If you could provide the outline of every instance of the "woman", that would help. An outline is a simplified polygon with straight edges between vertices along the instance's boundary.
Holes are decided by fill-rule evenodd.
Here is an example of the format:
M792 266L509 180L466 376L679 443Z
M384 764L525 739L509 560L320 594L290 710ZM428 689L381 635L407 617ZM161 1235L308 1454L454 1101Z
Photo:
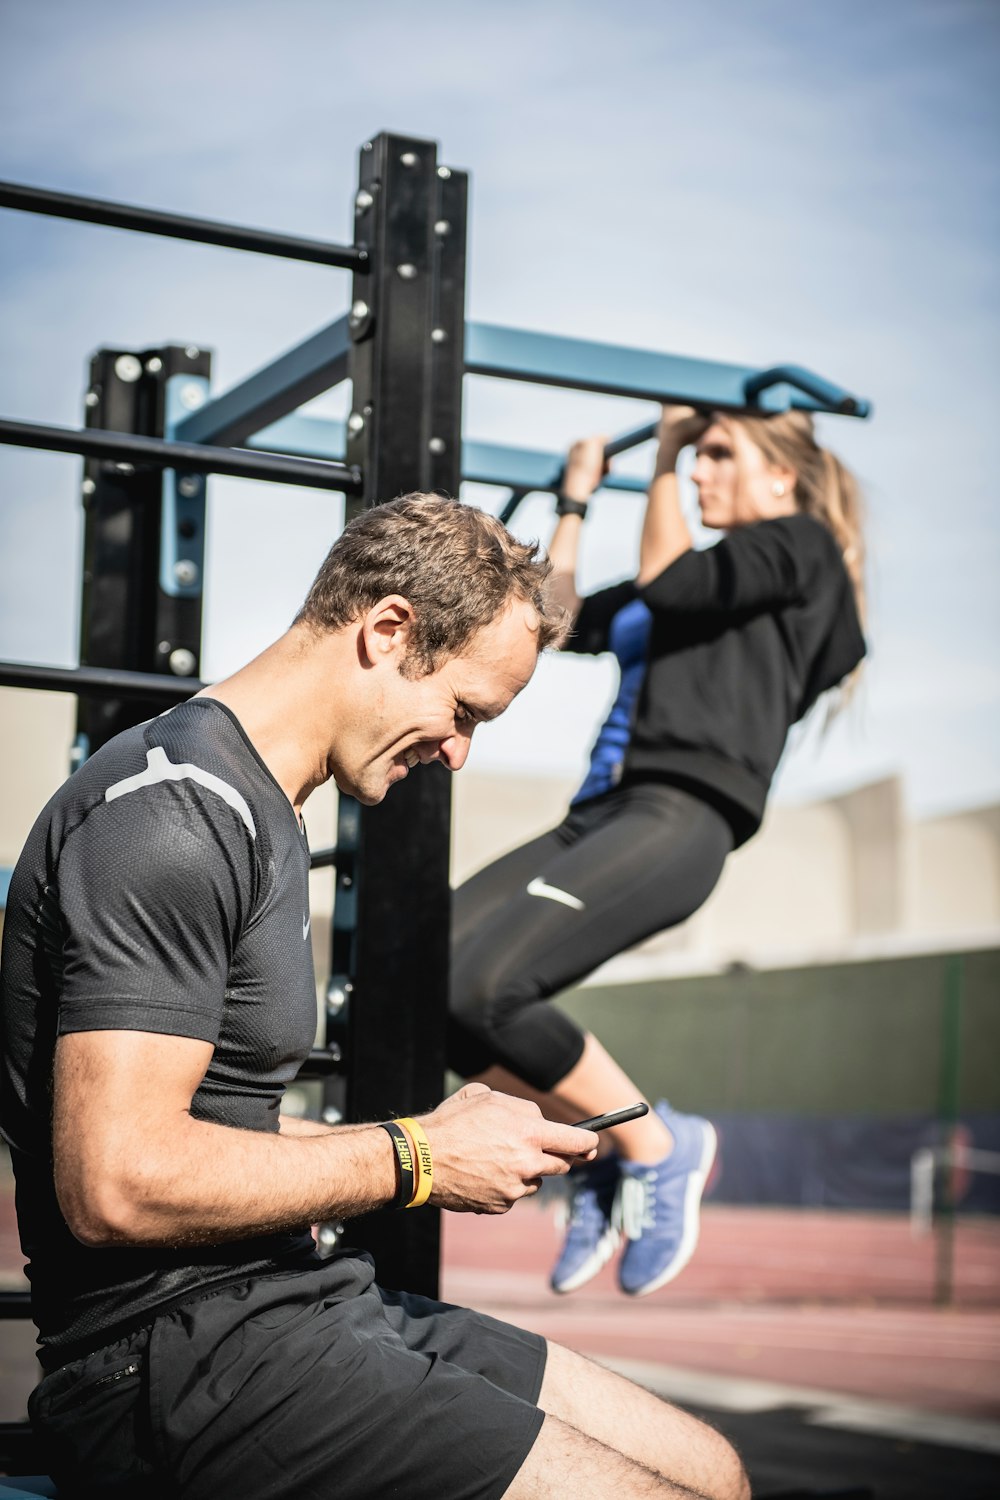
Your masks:
M567 650L616 653L621 669L621 689L594 748L588 774L562 825L498 860L463 885L455 894L449 1061L461 1075L537 1099L550 1117L577 1120L642 1097L595 1036L583 1033L547 1000L638 941L689 918L712 892L728 854L755 833L789 728L826 692L848 679L863 657L860 506L855 481L832 454L816 444L810 417L798 412L735 417L666 407L643 526L638 578L580 599L573 582L586 503L603 476L603 441L597 438L576 444L569 455L550 552L558 595L575 620ZM654 1291L681 1271L697 1244L699 1200L716 1150L712 1126L660 1103L643 1119L607 1132L613 1151L573 1176L573 1201L566 1241L551 1278L555 1291L571 1291L595 1275L625 1237L618 1284L632 1296ZM695 552L679 501L676 465L682 448L696 441L694 475L703 522L727 533L716 546Z

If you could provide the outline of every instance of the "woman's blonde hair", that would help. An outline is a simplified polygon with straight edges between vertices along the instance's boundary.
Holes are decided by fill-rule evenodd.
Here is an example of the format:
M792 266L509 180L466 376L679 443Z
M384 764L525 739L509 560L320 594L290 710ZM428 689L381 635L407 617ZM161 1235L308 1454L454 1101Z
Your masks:
M853 474L832 452L817 443L812 418L803 411L786 411L775 414L719 416L723 424L736 423L762 454L767 463L793 469L796 474L795 494L799 509L823 522L832 533L841 550L845 566L853 586L860 621L865 622L864 549L864 509L860 488Z

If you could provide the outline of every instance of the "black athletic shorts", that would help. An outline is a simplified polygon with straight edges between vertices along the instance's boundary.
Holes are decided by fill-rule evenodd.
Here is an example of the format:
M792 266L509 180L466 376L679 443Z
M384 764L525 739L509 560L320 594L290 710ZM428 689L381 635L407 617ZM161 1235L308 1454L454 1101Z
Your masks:
M128 1496L140 1500L362 1500L501 1500L537 1437L544 1416L536 1404L545 1367L545 1340L476 1312L375 1286L370 1259L354 1254L333 1258L314 1270L261 1277L213 1291L162 1314L152 1325L49 1374L32 1394L28 1407L52 1476L74 1496Z

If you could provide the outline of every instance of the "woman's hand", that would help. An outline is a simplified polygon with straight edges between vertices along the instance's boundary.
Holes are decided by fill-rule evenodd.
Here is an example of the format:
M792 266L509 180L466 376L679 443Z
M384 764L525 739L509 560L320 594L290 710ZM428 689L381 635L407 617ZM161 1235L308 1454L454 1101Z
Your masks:
M675 469L678 456L684 447L696 442L711 424L712 416L686 405L664 405L658 435L659 444L656 467L656 474L671 472Z
M570 447L560 489L567 498L583 502L588 501L599 486L608 468L604 458L604 449L608 440L602 434L577 441Z

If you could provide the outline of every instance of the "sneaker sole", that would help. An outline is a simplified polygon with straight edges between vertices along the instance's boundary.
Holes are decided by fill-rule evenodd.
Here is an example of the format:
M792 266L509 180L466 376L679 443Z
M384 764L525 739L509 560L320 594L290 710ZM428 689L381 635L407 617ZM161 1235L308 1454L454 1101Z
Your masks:
M572 1275L557 1282L554 1278L550 1280L551 1289L558 1294L564 1294L574 1291L592 1279L612 1257L621 1243L621 1233L616 1228L610 1227L602 1236L593 1252Z
M706 1121L704 1133L705 1137L698 1169L690 1174L685 1194L684 1216L685 1230L675 1257L658 1277L640 1287L631 1289L620 1288L627 1296L644 1296L657 1290L671 1281L684 1269L692 1257L698 1242L700 1227L700 1202L717 1150L717 1135L711 1123Z

